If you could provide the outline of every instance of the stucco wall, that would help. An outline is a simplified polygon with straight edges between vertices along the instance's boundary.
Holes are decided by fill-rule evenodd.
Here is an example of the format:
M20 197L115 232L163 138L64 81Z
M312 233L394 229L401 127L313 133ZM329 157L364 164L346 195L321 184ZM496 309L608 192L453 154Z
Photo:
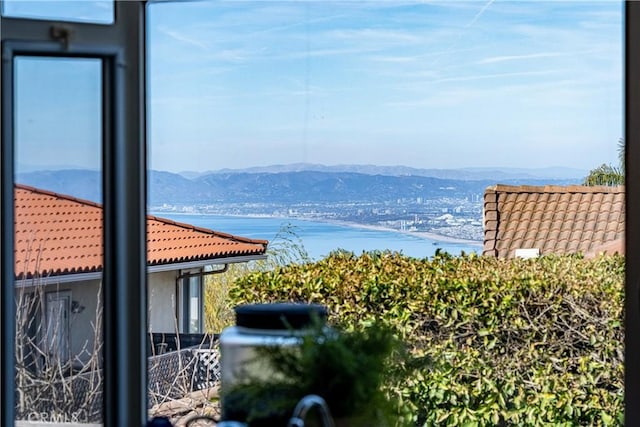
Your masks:
M101 280L83 281L78 284L67 284L65 288L71 290L71 297L73 301L77 301L80 305L85 307L83 311L76 314L72 313L70 317L70 326L71 332L70 336L71 352L72 357L77 356L81 361L86 362L93 350L95 335L102 336L101 330L103 325L96 322L96 316L99 299L102 306L102 299L100 293Z
M84 307L81 312L75 313L71 312L69 320L70 326L70 357L77 363L86 363L93 350L95 333L97 328L99 334L103 325L96 322L96 316L98 308L98 297L100 292L101 280L90 280L61 284L57 284L50 281L44 287L44 301L46 301L46 293L71 291L71 300ZM148 331L155 332L176 333L176 303L175 286L176 270L150 274L148 280ZM46 329L46 320L42 319L41 331ZM47 308L43 307L42 313L46 312ZM35 290L30 287L29 292Z
M148 328L149 332L158 333L175 333L177 329L176 314L176 271L170 271L150 274L148 278L148 308L149 312L148 321Z
M70 310L69 315L69 327L70 331L69 338L69 355L72 361L77 364L86 362L93 351L96 333L101 334L101 325L96 323L96 317L101 280L92 280L72 283L57 284L49 279L38 288L33 287L21 288L27 294L42 292L42 308L34 311L41 314L31 320L39 322L36 328L43 335L46 330L46 307L47 295L53 293L63 293L70 292L72 307L75 303L79 308L76 313Z

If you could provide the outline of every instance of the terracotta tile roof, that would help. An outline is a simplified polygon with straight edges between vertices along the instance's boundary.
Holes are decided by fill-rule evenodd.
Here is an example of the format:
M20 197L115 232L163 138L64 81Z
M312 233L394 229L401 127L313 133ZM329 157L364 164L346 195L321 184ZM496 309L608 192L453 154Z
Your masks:
M15 270L17 279L33 277L35 275L46 276L96 272L102 271L102 206L96 203L22 185L15 185ZM232 235L152 216L147 216L147 245L149 266L261 255L265 254L268 241L256 240Z
M585 258L592 258L604 253L607 254L625 254L625 242L624 238L620 238L611 242L608 242L596 247L585 253Z
M541 255L549 254L580 253L595 255L599 250L624 253L623 245L625 214L625 198L624 187L586 186L517 186L497 185L486 190L484 197L484 247L483 254L508 258L514 257L516 249L539 249Z

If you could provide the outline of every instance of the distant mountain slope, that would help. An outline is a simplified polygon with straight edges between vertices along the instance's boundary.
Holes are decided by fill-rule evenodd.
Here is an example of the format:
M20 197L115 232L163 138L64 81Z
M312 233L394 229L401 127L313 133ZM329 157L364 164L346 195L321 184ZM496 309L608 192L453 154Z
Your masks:
M312 203L375 202L421 197L425 200L444 197L463 197L482 194L486 187L499 183L539 185L554 184L558 185L573 184L580 181L524 178L516 179L496 179L474 180L446 179L411 175L403 176L372 175L363 173L306 171L275 173L213 173L193 179L188 179L178 174L168 172L152 171L148 175L149 203L155 206L166 203L171 204L260 203L286 204L307 202ZM17 182L53 191L101 202L101 182L99 172L73 169L69 170L33 172L18 174Z
M186 171L179 173L185 177L191 179L213 174L250 173L278 173L312 171L319 172L348 173L360 173L370 175L403 176L420 176L444 179L468 180L503 180L536 179L567 180L575 180L579 182L587 175L589 171L572 168L560 167L534 168L529 169L525 168L483 167L448 169L422 168L416 168L404 166L348 165L336 165L328 166L319 164L303 163L294 163L296 164L275 165L242 169L224 169L215 171L201 172Z
M16 182L51 191L101 203L102 201L102 179L99 171L80 169L52 170L19 173L16 177Z
M528 168L496 168L476 167L474 168L464 168L459 170L469 173L475 174L478 176L485 176L485 178L496 178L495 174L500 174L506 179L521 179L526 178L541 179L564 180L576 180L580 182L589 174L589 170L583 170L579 169L562 167Z
M159 171L150 171L148 175L148 200L151 205L159 205L165 203L173 204L178 203L195 203L199 201L204 203L208 200L221 198L224 194L219 194L214 190L204 183L188 179L174 173Z
M69 170L40 171L21 173L17 175L16 182L51 191L102 203L102 179L99 171L76 169L67 169ZM192 203L199 200L205 200L212 197L211 189L197 182L185 178L177 174L159 171L150 171L147 178L149 191L148 198L150 203L155 205L165 203Z
M341 173L305 171L301 172L271 173L244 173L212 174L199 178L195 181L206 183L211 189L216 189L218 194L224 194L224 200L232 202L254 201L259 202L289 203L294 202L324 202L328 203L358 201L380 201L399 198L438 198L456 193L475 194L483 191L487 183L478 181L469 182L414 176L395 176L369 175L357 173Z

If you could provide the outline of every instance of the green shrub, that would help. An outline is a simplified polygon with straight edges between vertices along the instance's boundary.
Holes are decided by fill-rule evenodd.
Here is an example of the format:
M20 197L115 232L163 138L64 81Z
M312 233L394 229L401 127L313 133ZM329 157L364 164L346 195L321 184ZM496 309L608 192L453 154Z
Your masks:
M229 291L232 305L257 302L298 301L321 303L328 306L332 323L347 329L381 320L393 328L409 346L413 355L430 359L432 367L418 371L401 386L389 385L418 425L623 425L623 302L624 258L616 256L586 260L579 256L549 256L526 260L503 260L473 255L454 257L442 252L430 259L416 259L389 252L365 253L359 256L346 252L334 252L320 262L294 265L251 274L236 281Z
M268 271L280 266L309 262L309 257L297 233L297 227L289 223L283 223L274 237L269 242L266 259L229 265L228 270L222 274L206 276L205 281L204 316L205 330L211 333L220 333L225 327L233 325L235 321L234 304L230 299L228 293L234 282L240 278L253 272Z

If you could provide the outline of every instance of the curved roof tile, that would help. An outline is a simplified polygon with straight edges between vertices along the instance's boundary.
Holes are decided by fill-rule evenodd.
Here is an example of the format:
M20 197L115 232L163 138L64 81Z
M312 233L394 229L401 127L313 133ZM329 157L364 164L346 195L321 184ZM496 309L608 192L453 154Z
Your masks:
M15 184L15 274L18 279L35 277L97 272L102 270L103 249L102 236L102 205L97 203L28 186ZM269 241L237 236L149 215L147 219L147 261L149 266L249 256L264 255Z
M541 254L581 252L587 254L596 251L601 247L624 254L623 240L625 224L624 187L550 186L518 186L498 185L485 190L484 226L485 231L484 254L501 257L513 257L517 248L538 248ZM523 215L524 211L532 214ZM527 230L524 234L519 230Z

